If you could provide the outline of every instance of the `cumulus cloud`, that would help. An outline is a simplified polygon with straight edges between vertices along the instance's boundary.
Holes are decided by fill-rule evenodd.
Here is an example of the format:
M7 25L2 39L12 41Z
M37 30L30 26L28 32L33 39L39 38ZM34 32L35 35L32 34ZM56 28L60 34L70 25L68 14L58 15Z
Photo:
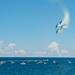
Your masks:
M21 49L15 50L17 48L13 48L16 47L16 43L10 43L6 46L8 47L1 47L1 46L3 42L4 41L0 40L0 56L17 56L15 55L20 56L21 56L26 54L25 50Z
M57 42L51 42L48 46L49 51L50 50L49 54L51 55L49 56L63 56L61 57L66 56L64 57L68 56L72 56L72 53L67 50L63 49L65 50L61 49L63 50L60 50L59 45Z
M17 45L14 43L10 43L6 48L6 50L11 50Z
M58 45L60 45L56 42L52 42L48 45L48 49L52 52L56 51L59 55L59 49Z

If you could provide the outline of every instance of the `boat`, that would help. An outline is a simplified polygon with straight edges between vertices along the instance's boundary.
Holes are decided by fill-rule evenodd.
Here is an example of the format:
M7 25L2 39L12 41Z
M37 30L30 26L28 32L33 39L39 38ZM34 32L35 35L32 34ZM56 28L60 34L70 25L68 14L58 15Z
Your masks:
M39 61L35 64L39 64L43 63L43 61Z
M60 64L60 62L53 61L53 64Z
M69 60L67 60L69 64L73 63Z
M55 60L53 62L54 64L57 63Z
M7 62L3 61L0 61L0 65L5 64Z
M14 64L13 60L12 62L11 60L11 64Z
M47 64L45 61L44 64Z
M24 62L19 63L22 65L23 65L27 64Z

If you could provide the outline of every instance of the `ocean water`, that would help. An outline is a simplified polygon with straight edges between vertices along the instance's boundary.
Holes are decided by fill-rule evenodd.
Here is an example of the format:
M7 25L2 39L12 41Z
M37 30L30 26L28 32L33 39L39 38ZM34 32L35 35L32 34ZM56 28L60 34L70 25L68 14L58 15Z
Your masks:
M0 58L0 62L4 62L5 63L1 63L0 66L0 75L75 75L75 58L18 58L14 57L16 58ZM53 61L56 61L58 63L53 63ZM67 62L69 61L73 62L71 63ZM11 63L12 60L14 63ZM26 64L21 63L23 62Z

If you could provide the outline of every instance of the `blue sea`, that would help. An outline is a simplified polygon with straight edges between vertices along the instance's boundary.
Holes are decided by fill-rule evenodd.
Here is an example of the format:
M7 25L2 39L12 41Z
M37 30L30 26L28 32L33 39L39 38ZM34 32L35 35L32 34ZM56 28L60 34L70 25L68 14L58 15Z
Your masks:
M1 57L0 60L0 75L75 75L75 58L37 58L39 57L35 58L31 58L27 57L29 58L25 57L27 58L21 57L12 57L14 58L10 57ZM58 63L53 63L53 61L56 61ZM72 63L67 62L69 61ZM4 63L1 63L2 62Z

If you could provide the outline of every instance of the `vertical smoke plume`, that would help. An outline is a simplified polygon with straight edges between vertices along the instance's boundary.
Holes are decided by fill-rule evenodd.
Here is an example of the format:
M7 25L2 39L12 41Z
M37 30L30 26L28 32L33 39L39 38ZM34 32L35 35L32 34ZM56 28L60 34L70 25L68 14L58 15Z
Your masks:
M57 26L61 26L64 25L63 28L68 28L68 26L70 19L68 10L64 10L64 18L62 19L62 23Z

